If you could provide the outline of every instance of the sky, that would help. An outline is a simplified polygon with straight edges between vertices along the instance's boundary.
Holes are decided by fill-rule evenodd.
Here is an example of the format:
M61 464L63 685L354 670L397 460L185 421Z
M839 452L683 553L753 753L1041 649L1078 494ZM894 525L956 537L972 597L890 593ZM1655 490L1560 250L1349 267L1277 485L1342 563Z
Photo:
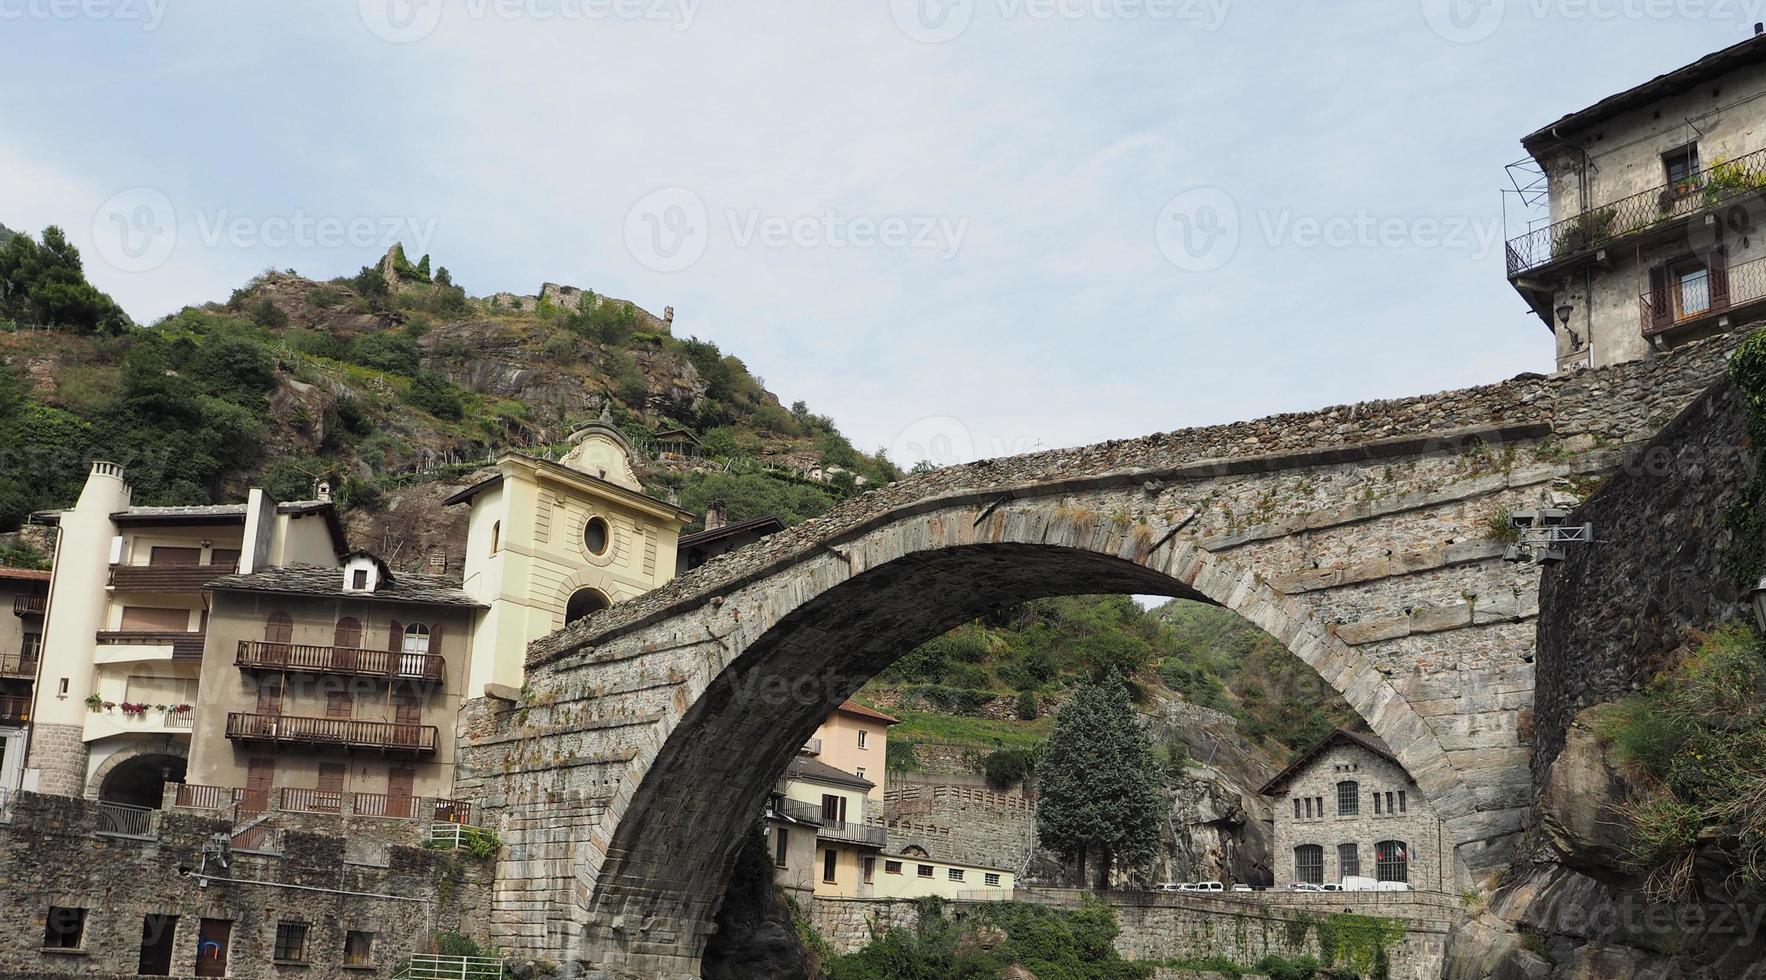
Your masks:
M413 258L426 251L474 296L564 282L675 313L674 329L736 353L783 399L831 416L859 448L946 463L1485 383L1551 367L1550 333L1504 281L1504 167L1522 156L1518 138L1557 117L1748 36L1765 0L836 0L0 0L0 57L11 81L0 111L0 224L33 232L60 224L83 252L89 277L144 324L188 304L217 300L268 266L322 278L352 273L402 239ZM1527 214L1508 202L1510 236Z

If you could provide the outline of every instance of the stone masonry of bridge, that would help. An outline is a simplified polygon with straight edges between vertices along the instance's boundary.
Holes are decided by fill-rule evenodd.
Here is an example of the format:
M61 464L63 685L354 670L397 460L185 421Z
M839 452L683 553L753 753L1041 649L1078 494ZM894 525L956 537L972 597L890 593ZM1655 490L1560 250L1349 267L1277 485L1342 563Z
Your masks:
M456 785L499 824L505 844L492 922L499 943L605 977L694 977L738 848L783 769L826 712L915 644L1002 603L1061 593L1165 594L1215 603L1242 614L1315 669L1384 738L1445 822L1454 844L1455 887L1473 887L1510 861L1531 818L1529 758L1538 567L1506 562L1489 526L1512 510L1583 495L1718 377L1737 338L1725 335L1649 360L1553 377L1527 375L1483 388L1297 414L940 469L881 488L531 645L522 704L486 701L468 727Z

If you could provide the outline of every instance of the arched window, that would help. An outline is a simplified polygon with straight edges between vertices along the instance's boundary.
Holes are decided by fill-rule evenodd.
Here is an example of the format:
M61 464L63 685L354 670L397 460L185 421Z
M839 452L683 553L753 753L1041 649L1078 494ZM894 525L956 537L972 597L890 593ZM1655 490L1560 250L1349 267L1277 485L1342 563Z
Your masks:
M1408 846L1402 841L1388 840L1375 843L1376 871L1377 879L1382 882L1408 882Z
M291 616L285 612L277 611L269 615L266 620L264 637L265 643L287 644L292 641L292 633L293 621Z
M1337 846L1339 878L1360 876L1359 852L1357 843L1342 843Z
M584 531L584 544L589 553L594 556L599 557L606 554L611 542L611 535L608 523L602 517L591 517L586 523Z
M431 641L431 630L423 623L412 623L404 628L398 673L403 676L412 677L424 675Z
M605 594L594 588L584 588L576 591L568 600L565 621L569 624L596 612L609 607L611 603Z
M1337 785L1337 807L1339 816L1354 816L1359 814L1359 784L1355 781L1339 781Z
M362 636L362 627L360 621L352 617L344 617L336 623L334 630L333 647L351 650L360 648Z
M493 523L491 530L490 541L490 553L494 555L499 552L500 544L500 520Z
M1321 845L1313 844L1296 846L1294 850L1295 864L1295 881L1323 885L1323 849Z

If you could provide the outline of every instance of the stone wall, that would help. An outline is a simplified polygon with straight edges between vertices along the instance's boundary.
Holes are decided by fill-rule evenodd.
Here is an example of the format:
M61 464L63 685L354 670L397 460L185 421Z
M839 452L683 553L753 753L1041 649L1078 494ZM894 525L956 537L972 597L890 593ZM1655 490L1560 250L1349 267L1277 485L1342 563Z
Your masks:
M1318 922L1343 911L1395 919L1404 924L1404 939L1389 950L1391 980L1437 980L1448 934L1461 915L1456 897L1424 893L1361 893L1334 895L1304 895L1270 892L1212 897L1122 893L1107 896L1121 931L1114 944L1119 954L1129 960L1166 961L1224 955L1247 967L1268 955L1293 956L1320 954ZM817 899L809 910L811 924L838 954L850 953L868 944L874 935L895 927L909 927L918 920L919 906L910 901L862 899ZM1019 898L1066 909L1080 906L1084 893L1068 891L1020 892ZM948 914L960 917L981 903L956 903L947 906Z
M1563 745L1573 718L1588 705L1619 698L1642 688L1663 665L1663 659L1688 639L1687 631L1748 614L1746 595L1739 594L1721 571L1721 556L1729 544L1724 527L1724 512L1747 486L1757 463L1757 453L1744 448L1744 420L1738 391L1726 378L1687 408L1650 446L1630 455L1618 472L1572 514L1570 524L1592 523L1597 544L1567 548L1566 560L1547 569L1541 584L1533 772L1541 782ZM1766 543L1743 544L1759 554Z
M902 846L918 845L933 858L1006 869L1022 875L1029 868L1035 850L1035 803L1021 795L998 793L970 786L917 784L886 789L886 818L889 847L899 853Z
M0 873L8 898L0 907L0 975L8 977L137 976L146 914L176 916L170 976L189 976L195 968L199 920L217 919L231 922L228 976L253 980L298 974L311 980L391 975L412 952L426 951L436 931L457 931L484 939L490 869L486 864L443 852L396 846L383 848L376 864L352 863L343 836L288 829L279 834L276 854L233 853L225 869L203 856L204 845L230 829L229 821L183 812L156 812L149 835L126 837L101 834L98 806L76 799L21 792L7 806L8 821L0 826ZM44 952L46 918L51 907L86 910L83 939L75 952ZM279 921L307 923L305 966L273 966L272 954ZM341 966L345 931L373 932L370 972Z
M1274 885L1284 888L1296 880L1296 846L1317 845L1323 850L1323 882L1339 882L1346 874L1376 878L1376 844L1387 840L1403 842L1409 854L1407 881L1417 888L1446 892L1454 882L1450 865L1453 842L1430 804L1402 768L1359 745L1337 744L1321 753L1304 770L1292 778L1274 802ZM1339 782L1356 783L1356 812L1345 815L1339 805ZM1356 844L1358 870L1344 868L1338 852L1340 844ZM1303 804L1296 819L1294 803L1311 799L1315 804L1310 810ZM1392 813L1383 802L1388 794L1399 809ZM1381 797L1380 812L1375 812L1375 796Z

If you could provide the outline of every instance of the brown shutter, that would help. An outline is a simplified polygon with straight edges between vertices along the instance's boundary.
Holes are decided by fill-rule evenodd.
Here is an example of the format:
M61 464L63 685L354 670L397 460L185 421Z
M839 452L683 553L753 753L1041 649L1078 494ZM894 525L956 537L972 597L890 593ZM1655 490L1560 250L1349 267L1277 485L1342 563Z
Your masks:
M1660 329L1672 323L1673 315L1668 286L1668 270L1666 266L1656 266L1650 270L1650 317L1649 324L1652 329Z
M439 680L441 676L440 666L442 662L440 658L442 648L443 626L439 622L430 631L427 651L431 656L426 658L423 662L423 676L429 680Z
M392 653L398 653L401 649L404 626L396 619L389 623L389 634L387 650Z
M1710 305L1713 310L1726 309L1730 303L1730 289L1725 249L1719 248L1712 251L1707 258L1708 275L1710 286Z

